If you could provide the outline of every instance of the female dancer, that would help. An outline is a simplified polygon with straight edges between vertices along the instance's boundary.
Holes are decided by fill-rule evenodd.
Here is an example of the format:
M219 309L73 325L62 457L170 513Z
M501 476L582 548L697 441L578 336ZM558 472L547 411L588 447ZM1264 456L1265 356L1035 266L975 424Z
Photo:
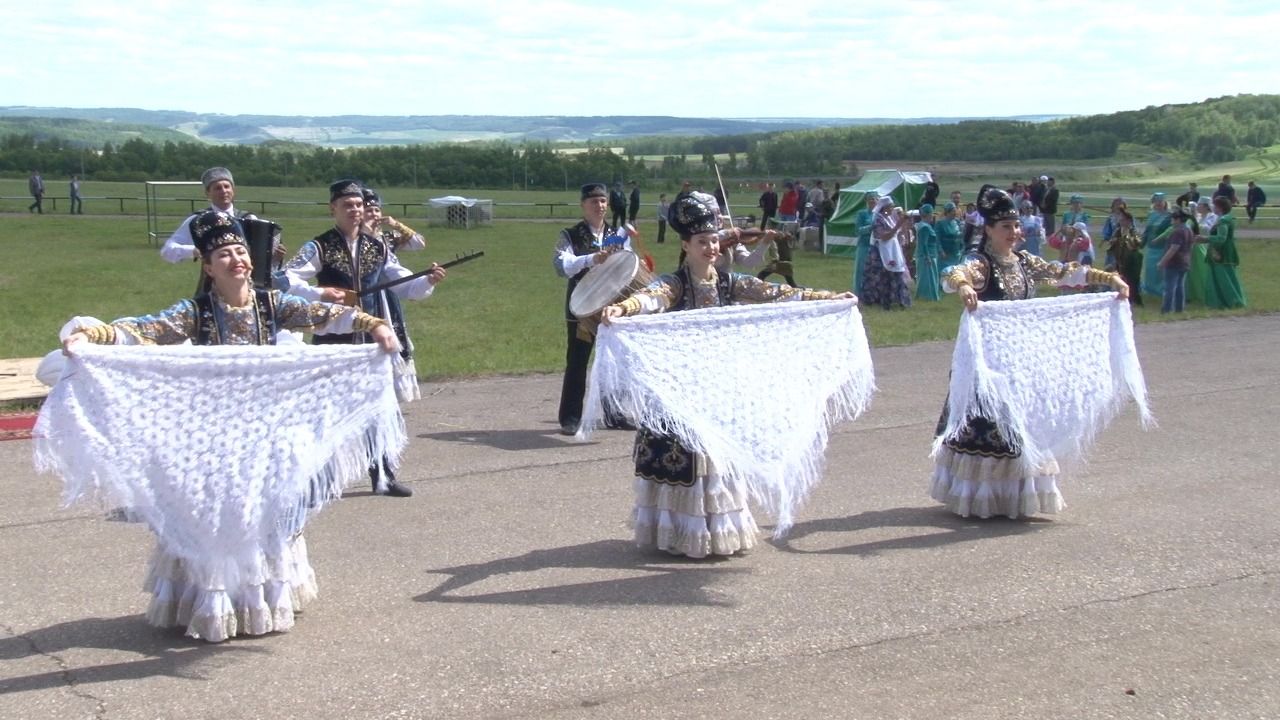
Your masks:
M211 290L192 299L185 299L157 315L119 319L112 323L79 328L64 340L64 351L73 355L78 344L88 341L99 344L178 344L188 340L197 345L274 345L274 329L308 329L318 333L368 332L383 351L392 352L399 348L393 330L384 320L367 315L355 308L321 302L312 302L274 290L255 290L252 283L252 265L240 222L227 213L211 210L196 217L190 227L201 257L203 273L211 280ZM146 618L157 627L185 627L187 635L216 643L233 636L287 631L294 623L294 612L317 594L314 572L308 560L305 541L300 533L271 548L260 548L255 564L261 570L230 587L191 576L185 562L158 541L144 588L153 595ZM260 438L246 437L245 442L271 443L272 428L263 426ZM229 606L217 600L224 594L230 598Z
M736 483L732 485L716 472L715 458L698 455L685 448L677 438L648 427L637 431L635 447L636 494L633 518L636 545L657 548L675 554L698 558L712 555L730 555L754 547L758 528L747 504L747 490ZM673 273L662 276L623 302L603 308L602 322L609 323L613 318L647 313L686 310L744 303L852 298L854 294L796 288L768 283L748 275L716 270L721 238L737 238L738 228L720 231L715 199L699 192L678 197L672 204L667 223L680 235L687 261Z
M971 418L956 437L943 442L936 455L930 495L958 515L986 518L998 514L1013 518L1038 512L1054 513L1065 507L1056 483L1057 463L1035 469L1034 474L1026 475L1020 467L1020 443L1017 438L1003 438L992 420L981 416ZM1101 271L1075 263L1051 263L1024 251L1014 252L1020 230L1017 211L1009 194L999 189L988 189L979 201L979 210L984 218L985 238L977 250L943 276L943 289L958 293L967 311L976 309L979 301L1028 299L1035 295L1035 282L1081 285L1107 282L1125 299L1130 289L1118 274ZM948 411L945 403L936 434L941 434L946 426Z

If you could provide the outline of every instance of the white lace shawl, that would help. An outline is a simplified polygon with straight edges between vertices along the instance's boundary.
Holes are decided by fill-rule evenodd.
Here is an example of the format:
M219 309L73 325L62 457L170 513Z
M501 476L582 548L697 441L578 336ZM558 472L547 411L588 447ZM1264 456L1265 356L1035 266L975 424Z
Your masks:
M728 482L744 482L754 501L777 518L776 535L784 534L808 492L822 477L829 428L834 422L856 418L867 406L874 391L873 367L860 313L852 299L729 306L616 319L598 333L584 418L578 437L584 439L603 422L602 400L607 398L639 426L674 435L690 450L706 454Z
M43 406L36 427L35 462L40 471L54 471L63 478L66 504L99 500L109 507L123 507L149 524L167 551L182 558L198 581L209 587L233 587L242 577L257 575L262 554L274 555L326 501L338 496L345 484L366 476L370 461L385 454L396 459L407 440L392 381L391 357L373 345L301 346L98 346L81 344Z
M983 415L996 423L1002 436L1019 440L1024 471L1029 473L1053 459L1066 469L1081 462L1091 443L1131 398L1136 402L1144 428L1155 425L1147 401L1145 382L1134 343L1130 304L1116 300L1116 293L1093 293L1030 300L982 302L975 311L963 313L953 355L946 431L934 441L935 453L945 438L954 437L969 417Z

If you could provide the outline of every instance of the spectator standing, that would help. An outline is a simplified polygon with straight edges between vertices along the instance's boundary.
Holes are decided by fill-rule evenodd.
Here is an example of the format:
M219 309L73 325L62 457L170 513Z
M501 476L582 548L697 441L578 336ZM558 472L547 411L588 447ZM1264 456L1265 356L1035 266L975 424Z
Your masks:
M931 172L928 180L925 184L925 189L924 194L918 207L921 208L925 205L933 206L937 204L937 200L940 193L940 188Z
M1251 224L1255 221L1257 209L1266 204L1266 197L1264 191L1252 181L1249 181L1247 186L1246 203L1246 210L1248 218L1248 223Z
M69 185L70 210L70 214L83 214L82 203L80 192L80 180L78 175L72 174Z
M1031 199L1023 199L1019 207L1019 222L1023 237L1023 250L1040 257L1042 244L1045 238L1043 219L1036 213L1036 209Z
M34 199L33 203L29 206L29 212L43 214L42 203L43 196L45 192L45 186L38 170L33 170L28 180L29 193Z
M942 251L933 223L934 217L934 207L926 203L919 208L920 217L916 227L916 245L914 251L916 274L915 298L920 300L937 301L941 299L941 283L940 266Z
M616 229L621 227L625 221L627 201L622 189L622 184L619 180L608 193L608 205L611 215L611 226Z
M1214 198L1221 197L1227 197L1233 207L1239 204L1238 197L1232 184L1230 175L1223 175L1222 179L1218 185L1213 195Z
M1164 293L1164 274L1157 265L1164 255L1166 242L1173 223L1173 218L1169 210L1165 194L1159 191L1151 196L1151 208L1142 232L1142 245L1144 249L1144 262L1142 274L1141 292L1163 299Z
M823 205L826 199L826 194L824 189L822 180L815 180L814 187L809 190L805 197L806 208L811 208L811 211L821 218Z
M634 227L641 205L641 198L637 181L632 181L628 207L628 222Z
M796 189L793 183L788 181L784 183L784 192L780 201L779 208L779 220L782 222L796 222L798 209L799 197Z
M1044 196L1040 204L1039 209L1044 220L1046 235L1052 235L1056 228L1056 219L1060 194L1053 176L1046 176L1046 183Z
M1035 208L1037 213L1040 213L1044 198L1047 191L1047 184L1048 177L1044 174L1033 180L1029 188L1029 198Z
M1171 213L1173 228L1166 242L1166 250L1156 264L1164 273L1164 289L1161 314L1172 312L1181 313L1185 308L1185 280L1190 264L1190 251L1194 241L1191 230L1187 225L1188 211L1182 207L1175 207Z
M1205 289L1209 281L1208 277L1209 271L1207 259L1208 251L1206 236L1211 232L1218 219L1217 214L1213 212L1212 203L1208 197L1202 195L1195 206L1192 218L1196 227L1196 241L1191 250L1190 266L1186 281L1186 300L1190 303L1203 304L1205 300Z
M763 191L758 201L758 206L761 210L761 216L760 229L766 229L770 220L777 216L779 203L777 194L772 183L762 183Z
M1062 223L1063 227L1075 225L1077 223L1084 223L1087 227L1090 217L1088 212L1084 210L1083 204L1084 200L1082 196L1078 194L1073 194L1070 198L1068 210L1063 213L1062 218Z
M657 213L658 229L656 243L661 244L665 242L665 235L667 227L667 218L669 206L665 193L660 193L658 202Z
M941 252L940 261L940 272L945 272L946 269L960 261L964 248L962 223L957 216L957 205L953 202L947 202L944 206L943 217L935 222L934 227L939 243Z
M1239 258L1234 240L1235 219L1232 213L1232 204L1227 196L1223 195L1213 198L1213 206L1219 217L1208 238L1209 244L1207 262L1209 268L1208 281L1205 290L1205 304L1211 308L1241 308L1246 306L1245 294L1237 273Z
M1114 270L1120 274L1131 288L1139 288L1143 266L1143 254L1141 248L1141 240L1138 235L1133 217L1123 206L1118 212L1118 218L1115 223L1115 227L1110 236L1106 255L1114 264ZM1142 292L1132 292L1129 296L1130 304L1142 306Z

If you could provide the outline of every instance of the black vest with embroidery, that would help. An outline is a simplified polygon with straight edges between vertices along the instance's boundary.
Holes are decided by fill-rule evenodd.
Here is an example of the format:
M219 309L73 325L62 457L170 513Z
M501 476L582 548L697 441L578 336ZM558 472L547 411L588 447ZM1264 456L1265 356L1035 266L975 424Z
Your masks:
M667 311L675 311L695 309L694 283L690 277L687 265L681 265L675 274L680 281L682 289L681 295ZM732 304L731 294L733 282L733 272L722 272L716 268L712 269L717 275L716 284L719 306L726 306Z
M590 254L598 251L600 247L589 225L584 220L571 227L564 229L570 241L573 253L578 256ZM569 301L576 286L591 268L590 266L569 279L565 299L565 318L570 321L578 320L569 310Z
M981 248L976 252L986 261L987 273L986 283L982 291L978 293L978 298L983 301L1000 300L1011 300L1026 299L1032 296L1031 292L1033 285L1025 251L1020 251L1016 253L1018 271L1022 273L1025 291L1023 298L1010 295L1010 289L1005 287L1004 278L997 268L997 263L991 255Z
M314 278L319 286L358 290L376 285L383 280L382 273L392 253L385 239L361 231L357 239L355 255L353 259L347 240L336 227L331 229L313 240L318 248L321 268ZM407 358L412 354L400 300L388 291L359 297L360 309L366 313L378 317L389 317L402 349L402 356ZM340 344L369 342L373 339L366 333L313 335L313 344ZM387 307L382 307L385 294Z
M226 334L225 319L220 306L209 293L202 293L193 298L196 309L196 332L191 342L195 345L221 345ZM254 289L255 308L257 317L257 345L274 345L276 333L278 329L275 311L275 302L270 290L262 289Z

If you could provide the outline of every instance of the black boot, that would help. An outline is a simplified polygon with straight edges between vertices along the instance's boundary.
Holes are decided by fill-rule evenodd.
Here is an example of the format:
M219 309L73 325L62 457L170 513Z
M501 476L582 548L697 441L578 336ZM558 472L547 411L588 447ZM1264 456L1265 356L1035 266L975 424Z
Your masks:
M374 495L385 495L393 497L408 497L413 495L412 489L398 482L384 458L380 464L371 465L369 470ZM385 483L381 478L385 475Z

